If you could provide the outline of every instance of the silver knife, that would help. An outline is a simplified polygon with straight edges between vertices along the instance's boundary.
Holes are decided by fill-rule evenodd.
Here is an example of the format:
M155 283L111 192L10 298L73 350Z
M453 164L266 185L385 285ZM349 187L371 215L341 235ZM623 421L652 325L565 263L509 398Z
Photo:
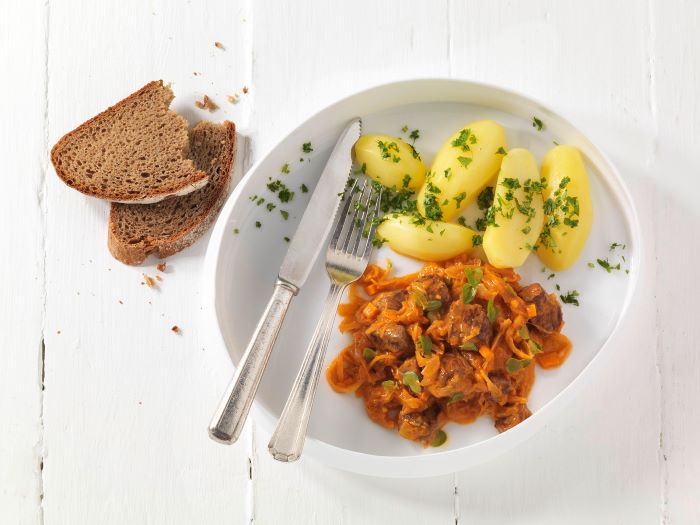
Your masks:
M340 136L323 171L304 213L281 266L272 296L259 322L233 377L209 426L209 435L213 440L226 444L233 444L240 435L291 300L297 293L306 280L329 234L339 202L352 166L351 150L361 133L361 120L357 118L351 121Z

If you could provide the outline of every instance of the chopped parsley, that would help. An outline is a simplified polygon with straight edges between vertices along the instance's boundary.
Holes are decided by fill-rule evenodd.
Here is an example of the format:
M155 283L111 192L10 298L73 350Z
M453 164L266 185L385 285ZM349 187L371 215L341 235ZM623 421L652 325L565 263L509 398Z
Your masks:
M588 262L587 265L589 268L594 268L595 266L595 264L591 262Z
M483 277L483 270L481 267L471 268L467 267L469 268L465 268L465 275L467 279L467 282L470 286L475 287L480 283Z
M464 399L464 393L462 392L455 392L450 398L447 404L451 404Z
M428 300L426 304L424 309L427 311L433 311L440 310L442 307L442 301L438 300Z
M571 181L570 177L563 177L555 191L544 202L545 223L542 231L538 239L542 246L553 251L558 246L552 235L552 230L563 224L571 228L577 227L579 222L579 215L580 211L578 198L569 196L567 192L567 186ZM563 235L568 232L563 232Z
M565 294L561 294L560 297L561 301L566 304L572 304L579 307L579 299L578 301L579 293L577 290L568 291L568 292Z
M609 251L614 251L618 248L620 248L623 250L627 249L626 248L626 244L619 243L615 242L612 242L610 246Z
M402 188L408 188L411 180L411 176L409 174L405 174L402 180Z
M476 144L477 140L476 136L472 134L470 128L465 128L460 131L458 137L451 142L452 147L460 148L463 151L470 151L470 145Z
M496 152L497 155L503 155L503 156L507 155L507 151L501 146L501 148L500 146Z
M436 194L441 190L429 181L427 183L427 190L425 194L423 203L425 210L425 215L428 219L437 220L442 220L443 216L442 210L438 202Z
M482 235L473 235L472 238L472 244L474 247L479 246L483 244L483 239Z
M289 174L290 172L289 164L288 163L284 163L286 164L283 164L280 170L282 174Z
M413 371L407 371L402 374L402 380L403 384L409 387L414 394L420 394L422 389L421 390L420 379L417 373Z
M300 189L302 193L307 193L309 191L307 186L305 184L301 184Z
M311 142L307 142L302 145L302 151L307 154L313 152L313 148Z
M237 228L236 227L233 231L234 234L239 234L239 229Z
M397 143L392 141L388 143L378 139L377 144L381 154L382 159L386 160L390 160L397 164L400 160L400 158L397 154L399 153L399 147Z
M466 192L462 192L460 193L454 197L454 199L456 203L456 208L459 209L463 200L466 198Z
M463 167L467 168L472 161L472 159L468 157L460 156L457 159Z
M443 430L439 430L436 434L434 438L432 439L431 444L432 447L437 447L441 446L445 443L447 439L447 435Z
M420 133L418 129L415 129L414 131L413 129L409 135L409 138L412 139L413 143L420 138Z
M493 299L489 299L488 303L487 304L487 316L489 320L492 324L496 320L498 313L498 308L496 307Z
M425 335L420 335L420 343L422 348L422 352L425 357L428 357L432 355L432 341L430 337Z
M289 212L284 210L280 210L280 213L283 218L285 221L288 220L289 216Z
M409 128L408 127L407 125L404 125L401 129L402 132L405 133L407 132Z
M477 202L479 210L486 210L493 204L494 196L494 187L488 186L482 190L477 198Z
M457 220L458 224L465 227L467 226L466 224L466 220L463 216L459 216Z
M533 115L532 122L532 127L536 128L538 131L542 131L544 127L543 121Z
M618 265L613 265L609 262L608 258L602 259L598 258L600 259L597 259L597 263L604 269L605 269L607 273L612 273L613 270L620 270L621 268L620 263L616 264Z
M270 212L277 207L276 206L276 205L272 203L268 203L266 206L266 207L269 213Z
M461 299L464 304L468 304L472 302L476 295L477 288L474 286L469 285L469 283L465 283L462 287L461 294Z
M367 347L365 347L363 351L363 357L365 361L369 363L370 362L376 357L376 351L371 348Z
M509 358L506 362L506 369L510 374L515 373L524 368L530 365L532 359L521 359Z
M271 180L267 184L267 188L272 192L276 194L281 202L286 203L292 200L294 196L294 192L291 192L286 185L279 180Z
M478 350L474 342L466 342L459 346L460 350L466 351L470 351L477 352Z
M284 241L288 243L289 241L290 243L290 238L286 236L284 237Z
M281 202L286 203L292 200L294 196L294 192L290 192L287 188L283 188L278 194L278 198L279 198Z
M257 228L261 228L262 224L260 221L256 221L255 223L255 227Z

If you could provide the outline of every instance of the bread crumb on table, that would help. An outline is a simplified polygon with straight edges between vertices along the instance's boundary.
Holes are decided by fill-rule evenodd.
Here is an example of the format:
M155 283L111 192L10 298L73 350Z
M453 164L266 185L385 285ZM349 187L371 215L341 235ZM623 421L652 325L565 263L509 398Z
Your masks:
M215 41L214 44L214 46L220 49L225 49L222 43L218 41Z
M176 325L173 325L171 329L171 331L177 334L180 334L181 332L180 328Z
M154 288L156 285L156 283L154 279L148 275L144 273L143 276L145 283L149 288Z
M249 90L248 91L248 87L244 85L242 89L243 93L246 94L247 94Z
M237 94L233 94L235 95L228 95L227 98L228 102L232 104L237 104L239 99Z
M166 263L164 262L160 262L162 263L157 264L156 269L160 272L165 272L166 268Z
M202 101L195 100L195 106L200 109L206 109L212 112L218 109L218 105L211 99L205 94Z

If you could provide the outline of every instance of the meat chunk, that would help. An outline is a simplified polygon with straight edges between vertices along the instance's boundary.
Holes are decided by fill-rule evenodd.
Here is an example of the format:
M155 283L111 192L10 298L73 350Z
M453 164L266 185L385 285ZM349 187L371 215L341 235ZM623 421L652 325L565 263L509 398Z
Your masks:
M419 278L414 282L414 286L424 292L428 301L437 300L441 301L445 307L451 300L451 294L449 288L443 279L433 275L429 275Z
M412 352L414 352L413 343L406 329L403 325L395 323L389 323L382 326L370 335L370 339L377 350L387 351L398 354Z
M510 396L515 393L515 387L511 380L512 378L501 372L489 373L490 384L488 387L489 393L491 398L494 403L500 406L504 406L508 401Z
M464 352L459 351L455 352L451 351L446 353L441 357L440 366L435 384L431 388L431 392L438 397L445 397L450 396L458 392L468 391L472 388L474 375L474 370L467 358Z
M483 307L477 304L465 304L460 301L456 301L451 304L447 317L449 325L448 338L448 342L452 347L456 348L468 342L472 343L478 348L485 345L489 347L492 336L492 326Z
M532 414L526 405L520 404L515 407L508 407L506 413L495 417L495 427L499 432L503 432L511 428L526 419Z
M413 412L405 414L400 414L398 418L399 432L401 436L407 439L425 442L429 439L436 430L437 420L437 413L435 409L429 409L422 412Z
M406 290L399 290L401 291L385 292L380 294L372 300L373 305L380 310L392 310L397 311L401 309L403 302L408 295Z
M530 324L545 333L550 333L556 331L561 326L562 320L562 313L560 305L558 301L554 295L547 294L540 284L534 283L521 289L518 294L526 303L534 304L536 308L536 316L528 321Z

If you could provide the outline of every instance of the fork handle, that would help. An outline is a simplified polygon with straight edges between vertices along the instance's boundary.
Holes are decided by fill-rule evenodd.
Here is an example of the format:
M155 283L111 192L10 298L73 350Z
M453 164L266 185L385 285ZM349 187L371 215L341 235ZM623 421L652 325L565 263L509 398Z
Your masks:
M213 440L226 444L231 444L237 440L242 430L274 345L276 339L292 298L299 291L296 287L284 281L278 279L272 296L260 320L244 354L212 420L209 427L209 435Z
M347 285L341 285L332 283L323 309L323 313L318 323L293 386L282 413L276 429L268 445L269 451L276 460L287 462L295 461L300 457L304 444L307 429L324 358L336 312L342 293Z

